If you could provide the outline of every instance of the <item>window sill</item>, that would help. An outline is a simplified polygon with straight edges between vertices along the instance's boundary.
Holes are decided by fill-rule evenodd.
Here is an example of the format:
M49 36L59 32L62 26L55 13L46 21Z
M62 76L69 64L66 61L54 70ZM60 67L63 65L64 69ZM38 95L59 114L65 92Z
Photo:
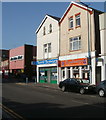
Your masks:
M69 52L73 52L80 51L82 50L80 49L76 50L69 50Z
M78 26L74 27L77 28L81 27L81 25L80 25Z
M73 30L73 28L69 28L68 31Z

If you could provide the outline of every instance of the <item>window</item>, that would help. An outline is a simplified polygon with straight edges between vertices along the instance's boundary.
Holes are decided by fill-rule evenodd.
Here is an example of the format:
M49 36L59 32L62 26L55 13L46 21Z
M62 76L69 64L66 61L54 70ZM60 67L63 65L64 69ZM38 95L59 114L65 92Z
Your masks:
M44 53L47 53L47 44L44 44Z
M81 36L77 36L77 37L70 38L70 50L77 50L81 49Z
M76 18L76 27L81 25L80 20L80 14L75 16Z
M50 24L49 27L49 33L53 32L52 31L52 24Z
M47 34L46 33L46 28L44 26L43 31L43 35Z
M69 18L69 28L73 28L73 16Z
M51 58L51 43L46 43L48 44L44 44L44 58Z
M51 50L51 43L48 43L48 51L50 54Z

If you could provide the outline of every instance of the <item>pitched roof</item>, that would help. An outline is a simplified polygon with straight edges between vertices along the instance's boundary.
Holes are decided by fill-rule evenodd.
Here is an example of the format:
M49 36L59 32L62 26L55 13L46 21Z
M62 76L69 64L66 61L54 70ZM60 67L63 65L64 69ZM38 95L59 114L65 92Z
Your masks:
M61 23L69 11L73 5L74 5L81 8L90 12L92 12L92 10L89 6L88 8L87 5L83 3L83 5L81 2L77 2L71 1L71 2L63 15L60 20L60 25Z
M47 18L50 17L54 19L59 22L60 18L58 17L46 14L46 15L39 26L36 31L37 34L38 32Z
M74 5L88 11L88 12L92 13L92 11L96 11L97 12L102 13L104 12L100 11L88 6L88 5L82 2L76 2L72 1L68 7L63 15L60 20L60 25L61 23L71 8L73 4Z
M78 2L78 4L80 4L86 7L92 8L91 9L100 13L102 13L104 12L91 7L89 7L90 6L82 2Z
M54 16L47 14L49 16L58 21L61 19L61 18Z

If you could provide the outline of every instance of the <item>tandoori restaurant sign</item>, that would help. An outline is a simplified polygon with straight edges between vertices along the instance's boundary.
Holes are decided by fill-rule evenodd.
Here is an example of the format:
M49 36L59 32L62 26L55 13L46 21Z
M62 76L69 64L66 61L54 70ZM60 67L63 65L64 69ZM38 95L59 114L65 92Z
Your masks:
M67 60L59 61L59 67L65 67L74 66L78 66L87 65L88 63L88 59L86 58L81 58L77 59Z

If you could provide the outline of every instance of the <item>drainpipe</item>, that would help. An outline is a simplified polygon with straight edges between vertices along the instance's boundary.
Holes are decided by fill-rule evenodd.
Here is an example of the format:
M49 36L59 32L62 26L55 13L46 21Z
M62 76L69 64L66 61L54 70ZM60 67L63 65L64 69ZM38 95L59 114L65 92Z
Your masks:
M60 78L61 72L60 74L61 68L59 66L59 62L60 50L60 23L58 22L59 27L59 31L58 42L58 61L57 66L58 78L57 84L59 84Z
M91 28L90 29L90 25L89 21L90 23L89 17L90 19L89 14L89 12L88 5L87 5L82 2L80 3L84 4L87 8L87 13L88 27L88 58L89 72L89 79L91 84L92 82L92 73L91 60L91 41L90 38L91 40L90 36Z
M91 31L90 27L90 23L88 9L88 4L87 7L87 13L88 27L88 58L89 72L89 79L91 84L92 82L92 74L91 61L91 46L90 33L91 32L90 29Z

